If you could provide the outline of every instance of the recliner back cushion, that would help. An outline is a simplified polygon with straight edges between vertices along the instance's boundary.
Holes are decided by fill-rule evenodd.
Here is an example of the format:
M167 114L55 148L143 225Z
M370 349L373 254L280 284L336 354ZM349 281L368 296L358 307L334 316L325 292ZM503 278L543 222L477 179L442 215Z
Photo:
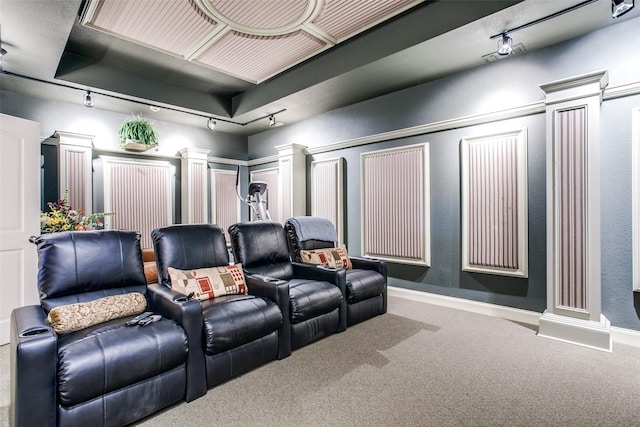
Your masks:
M229 227L229 231L237 263L241 263L245 272L249 274L261 274L279 279L288 280L293 273L289 255L288 246L283 226L277 222L256 221L235 224Z
M42 305L47 311L57 305L88 301L100 297L128 292L146 293L146 283L140 246L140 235L133 231L107 230L79 231L45 234L36 238L39 260L38 285Z
M160 283L170 286L171 280L168 271L168 267L180 270L190 270L229 265L229 258L226 243L222 228L214 224L195 224L191 225L176 225L152 230L152 236L158 270L158 277Z

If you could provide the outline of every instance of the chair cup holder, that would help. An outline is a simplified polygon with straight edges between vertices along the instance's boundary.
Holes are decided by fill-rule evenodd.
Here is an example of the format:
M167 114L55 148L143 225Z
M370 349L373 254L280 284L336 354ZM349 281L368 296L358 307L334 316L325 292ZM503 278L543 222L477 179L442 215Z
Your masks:
M34 327L26 330L22 332L19 336L22 338L35 336L40 335L51 332L51 329L46 327Z

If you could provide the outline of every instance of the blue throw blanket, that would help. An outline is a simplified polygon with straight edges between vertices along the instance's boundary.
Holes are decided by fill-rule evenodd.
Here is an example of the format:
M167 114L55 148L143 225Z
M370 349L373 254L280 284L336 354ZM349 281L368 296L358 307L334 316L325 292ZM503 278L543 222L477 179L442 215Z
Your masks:
M336 230L332 223L327 219L319 217L307 216L297 216L288 219L294 226L300 241L314 240L318 240L332 242L337 242L338 239Z

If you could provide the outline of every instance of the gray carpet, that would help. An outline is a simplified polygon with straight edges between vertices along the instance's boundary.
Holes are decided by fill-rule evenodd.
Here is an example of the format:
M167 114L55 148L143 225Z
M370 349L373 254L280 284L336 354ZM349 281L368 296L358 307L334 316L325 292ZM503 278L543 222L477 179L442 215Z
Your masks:
M500 319L391 297L388 313L350 328L345 332L297 350L287 359L276 361L210 390L207 395L191 403L180 403L140 422L139 426L443 426L623 426L640 425L640 348L615 344L612 354L538 337L531 327ZM0 347L0 425L6 425L8 417L8 346Z

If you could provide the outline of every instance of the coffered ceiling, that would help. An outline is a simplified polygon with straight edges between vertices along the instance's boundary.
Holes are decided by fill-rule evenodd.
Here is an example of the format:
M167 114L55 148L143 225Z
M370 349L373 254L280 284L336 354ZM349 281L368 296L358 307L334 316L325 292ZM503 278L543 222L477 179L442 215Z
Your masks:
M249 135L271 129L265 116L279 111L276 120L287 124L484 64L483 56L495 52L496 42L490 36L577 4L583 0L167 0L0 0L0 40L8 53L2 59L1 89L43 98L75 103L82 102L83 89L94 91L95 108L139 114L150 118L206 127L206 117L218 118L218 131ZM639 16L640 7L616 21L610 17L610 0L598 0L575 11L517 32L513 39L528 52L576 37L604 26ZM159 112L149 112L148 103L162 107ZM64 84L71 89L43 82Z

